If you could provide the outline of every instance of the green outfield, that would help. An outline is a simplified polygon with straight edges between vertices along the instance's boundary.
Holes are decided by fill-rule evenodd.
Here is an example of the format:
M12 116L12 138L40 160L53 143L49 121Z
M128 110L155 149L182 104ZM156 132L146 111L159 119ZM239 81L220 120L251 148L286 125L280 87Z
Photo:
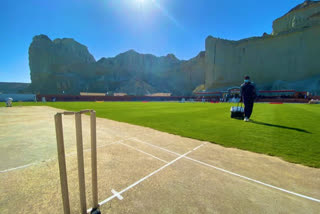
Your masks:
M51 106L57 108L75 111L83 109L95 109L98 117L106 118L114 120L149 127L158 130L182 136L211 142L228 147L232 147L250 151L279 157L287 161L320 168L320 105L298 104L285 104L281 105L263 104L255 104L252 121L248 123L230 118L230 108L232 104L226 103L185 103L163 102L106 102L102 103L90 102L59 102L49 103L14 103L15 108L20 105L26 106L43 105ZM4 106L3 102L0 106Z

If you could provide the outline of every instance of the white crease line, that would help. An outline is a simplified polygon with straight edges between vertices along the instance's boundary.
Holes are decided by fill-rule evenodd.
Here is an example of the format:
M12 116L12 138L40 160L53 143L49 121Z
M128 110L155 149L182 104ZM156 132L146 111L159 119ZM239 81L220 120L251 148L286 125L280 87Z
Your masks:
M100 148L107 146L108 146L118 143L122 142L124 140L119 140L111 143L98 146L97 145L97 149ZM66 155L66 157L72 156L77 154L76 150L75 152L72 152ZM87 148L89 149L85 149L83 150L84 152L91 151L91 148Z
M0 171L0 173L4 173L20 169L29 167L33 165L36 165L48 162L55 160L57 160L54 158L49 158L51 159L43 160L36 162L20 166L12 168L7 169ZM135 137L126 137L128 138L124 138L121 140L116 141L109 144L101 145L96 147L99 148L107 146L118 143L119 142L123 142L125 140L131 139ZM76 152L72 152L68 154L66 154L66 157L68 157L76 154ZM111 134L113 134L117 132L115 131L111 131L112 129L108 128L110 129L106 129L110 131L113 133L108 132ZM143 133L145 134L140 134L140 136L147 135L147 133ZM118 134L114 134L118 137L123 138ZM86 151L91 150L91 148L90 148L83 150Z
M119 141L115 141L113 142L108 144L104 144L96 147L98 148L96 149L100 148L111 145L121 142L125 141L123 140L117 140ZM83 151L87 151L90 150L91 152L91 148L86 149Z
M314 198L304 195L290 191L285 189L268 184L251 178L245 176L239 175L241 174L234 173L230 171L217 167L206 163L189 157L185 157L185 158L193 161L198 163L215 169L241 178L257 183L268 187L282 191L293 195L307 199L318 202L320 203L320 200L315 198Z
M144 141L142 141L136 138L133 138L131 139L141 143L154 147L170 153L180 156L182 154L177 153L161 147L148 143Z
M161 167L148 175L139 180L122 190L117 194L122 194L132 188L145 180L155 174L167 167L171 165L180 159L184 157L190 153L192 152L192 150L188 152L182 155L181 155L175 159ZM116 197L115 195L114 195L104 200L99 203L100 206L106 203ZM91 209L88 209L88 211L89 213Z
M15 170L24 168L37 164L35 163L32 163L24 165L18 167L6 169L7 170L0 171L0 173L3 173Z
M113 189L111 191L114 195L115 196L120 200L123 200L123 197L119 194L121 193L119 193Z
M185 158L198 163L217 170L242 178L256 183L264 186L279 190L280 191L288 193L299 197L314 201L320 203L320 201L319 199L308 196L291 191L278 187L262 182L245 176L229 171L212 165L206 163L189 157L183 157ZM145 142L135 138L132 139L135 140L135 141L143 143L151 146L168 152L176 155L180 155L180 154L161 147Z
M197 147L193 149L195 151L200 148L206 144L208 143L204 143L202 144Z
M44 160L37 162L32 163L25 165L19 166L14 168L10 168L2 171L0 171L0 173L4 173L20 169L29 167L33 165L37 165L48 162L55 160L58 160L54 158L52 159L53 158L45 160ZM125 140L120 140L107 144L106 144L96 147L99 148L111 145L122 142L123 141ZM73 156L71 155L76 155L76 152L72 152L68 154L66 154L66 157ZM83 151L88 151L92 149L90 148L86 149ZM129 137L128 139L130 139Z
M145 154L154 158L163 162L168 163L168 161L166 161L155 156L149 153L143 151L132 146L128 145L124 143L119 142L119 144L123 145L135 150Z

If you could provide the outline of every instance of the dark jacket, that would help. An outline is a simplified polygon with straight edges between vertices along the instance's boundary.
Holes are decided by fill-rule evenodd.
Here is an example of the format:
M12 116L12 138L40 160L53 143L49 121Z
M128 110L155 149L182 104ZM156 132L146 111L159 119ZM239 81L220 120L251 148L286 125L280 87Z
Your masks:
M243 83L240 88L241 97L244 102L253 102L256 98L257 96L256 92L256 88L254 84L250 82L246 83Z

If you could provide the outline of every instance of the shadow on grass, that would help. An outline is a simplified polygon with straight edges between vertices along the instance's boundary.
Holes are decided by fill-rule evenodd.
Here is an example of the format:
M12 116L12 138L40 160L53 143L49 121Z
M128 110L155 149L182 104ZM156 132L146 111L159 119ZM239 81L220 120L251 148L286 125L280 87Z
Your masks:
M312 133L306 130L292 127L290 127L279 125L272 124L258 121L250 120L251 123L262 125L273 127L281 128L286 129L293 130L305 133L312 134Z

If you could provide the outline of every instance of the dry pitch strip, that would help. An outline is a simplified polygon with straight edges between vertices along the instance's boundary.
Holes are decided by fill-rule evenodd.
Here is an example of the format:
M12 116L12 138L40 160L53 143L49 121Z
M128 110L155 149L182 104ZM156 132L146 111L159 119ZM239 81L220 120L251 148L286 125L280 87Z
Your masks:
M62 198L64 213L69 214L70 212L70 204L69 199L67 175L66 162L66 158L64 146L63 130L62 115L74 115L75 117L76 138L77 150L78 176L79 182L80 202L81 212L82 214L89 213L96 214L100 213L99 206L109 201L115 197L122 197L120 194L131 188L155 174L180 159L185 158L197 163L223 172L273 189L313 201L320 202L318 199L310 197L271 185L227 170L213 166L192 158L186 157L189 153L196 150L205 145L205 143L184 154L179 154L163 148L150 144L152 146L178 156L178 157L170 162L166 162L166 164L128 187L119 193L115 192L113 196L106 199L102 202L98 203L98 191L97 168L97 156L96 133L96 112L93 110L85 110L78 112L73 112L67 111L55 114L55 121L56 135L58 154L58 159L60 175L60 179ZM87 209L85 183L84 160L83 150L82 127L81 114L90 113L91 150L92 185L92 208ZM152 157L154 158L160 159L154 156Z

